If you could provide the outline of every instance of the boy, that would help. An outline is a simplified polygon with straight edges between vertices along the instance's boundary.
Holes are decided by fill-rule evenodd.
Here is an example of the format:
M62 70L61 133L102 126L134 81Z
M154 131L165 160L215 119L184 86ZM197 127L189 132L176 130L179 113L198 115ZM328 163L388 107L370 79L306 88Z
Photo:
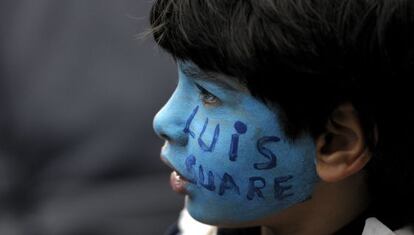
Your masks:
M155 132L166 141L161 153L162 160L174 170L171 176L171 184L174 191L186 195L186 205L176 234L184 233L191 225L186 213L201 223L213 225L207 232L221 234L392 234L414 234L408 225L414 222L412 189L414 185L413 164L410 148L413 130L409 81L414 75L414 2L407 0L249 0L157 0L152 8L151 21L155 41L176 59L179 71L179 81L174 94L154 119ZM200 229L189 234L204 234Z

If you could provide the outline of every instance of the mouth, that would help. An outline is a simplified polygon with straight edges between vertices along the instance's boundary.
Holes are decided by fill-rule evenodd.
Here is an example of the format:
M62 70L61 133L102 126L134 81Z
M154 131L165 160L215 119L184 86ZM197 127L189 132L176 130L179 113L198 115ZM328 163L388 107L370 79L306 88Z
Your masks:
M184 195L188 194L186 187L189 182L190 181L186 178L176 170L170 162L163 156L161 156L161 161L163 162L169 167L173 170L170 175L170 185L173 191L179 194Z

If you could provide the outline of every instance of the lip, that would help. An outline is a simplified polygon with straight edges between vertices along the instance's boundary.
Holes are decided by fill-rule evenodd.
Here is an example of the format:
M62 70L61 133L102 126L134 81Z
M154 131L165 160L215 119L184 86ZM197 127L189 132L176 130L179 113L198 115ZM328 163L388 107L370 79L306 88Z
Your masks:
M165 164L170 168L171 168L173 172L175 172L180 178L182 180L186 183L188 183L191 181L187 178L172 165L167 159L164 155L161 155L160 157L161 161Z
M187 187L189 180L183 176L182 175L179 171L177 171L175 167L169 162L165 156L161 155L160 157L162 162L163 162L169 167L173 170L170 175L170 185L172 190L177 193L182 195L186 195L188 194Z

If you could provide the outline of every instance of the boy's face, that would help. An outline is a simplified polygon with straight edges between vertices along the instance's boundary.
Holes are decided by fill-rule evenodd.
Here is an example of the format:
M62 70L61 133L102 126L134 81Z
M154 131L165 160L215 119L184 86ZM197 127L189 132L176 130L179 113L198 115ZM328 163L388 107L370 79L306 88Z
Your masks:
M187 209L194 218L202 222L212 224L238 224L260 219L306 200L310 197L317 179L315 167L315 147L312 138L305 134L293 142L288 140L282 130L281 119L278 108L270 108L250 94L244 86L229 78L224 79L223 75L208 76L191 63L179 63L179 79L177 87L167 104L159 111L154 120L155 132L166 140L161 155L163 160L182 176L180 180L172 178L172 186L177 191L184 191L187 195Z

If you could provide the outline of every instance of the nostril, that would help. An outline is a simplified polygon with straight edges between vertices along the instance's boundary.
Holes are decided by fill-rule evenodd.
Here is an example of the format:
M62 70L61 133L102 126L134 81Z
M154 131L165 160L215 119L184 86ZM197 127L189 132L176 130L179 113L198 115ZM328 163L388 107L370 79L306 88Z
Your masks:
M172 140L171 139L168 135L164 134L160 134L160 137L168 141Z
M170 115L166 115L165 112L159 112L154 119L153 123L153 127L155 132L160 138L164 140L172 143L176 143L180 145L183 145L187 143L187 137L186 133L182 130L185 125L181 119L177 119Z

